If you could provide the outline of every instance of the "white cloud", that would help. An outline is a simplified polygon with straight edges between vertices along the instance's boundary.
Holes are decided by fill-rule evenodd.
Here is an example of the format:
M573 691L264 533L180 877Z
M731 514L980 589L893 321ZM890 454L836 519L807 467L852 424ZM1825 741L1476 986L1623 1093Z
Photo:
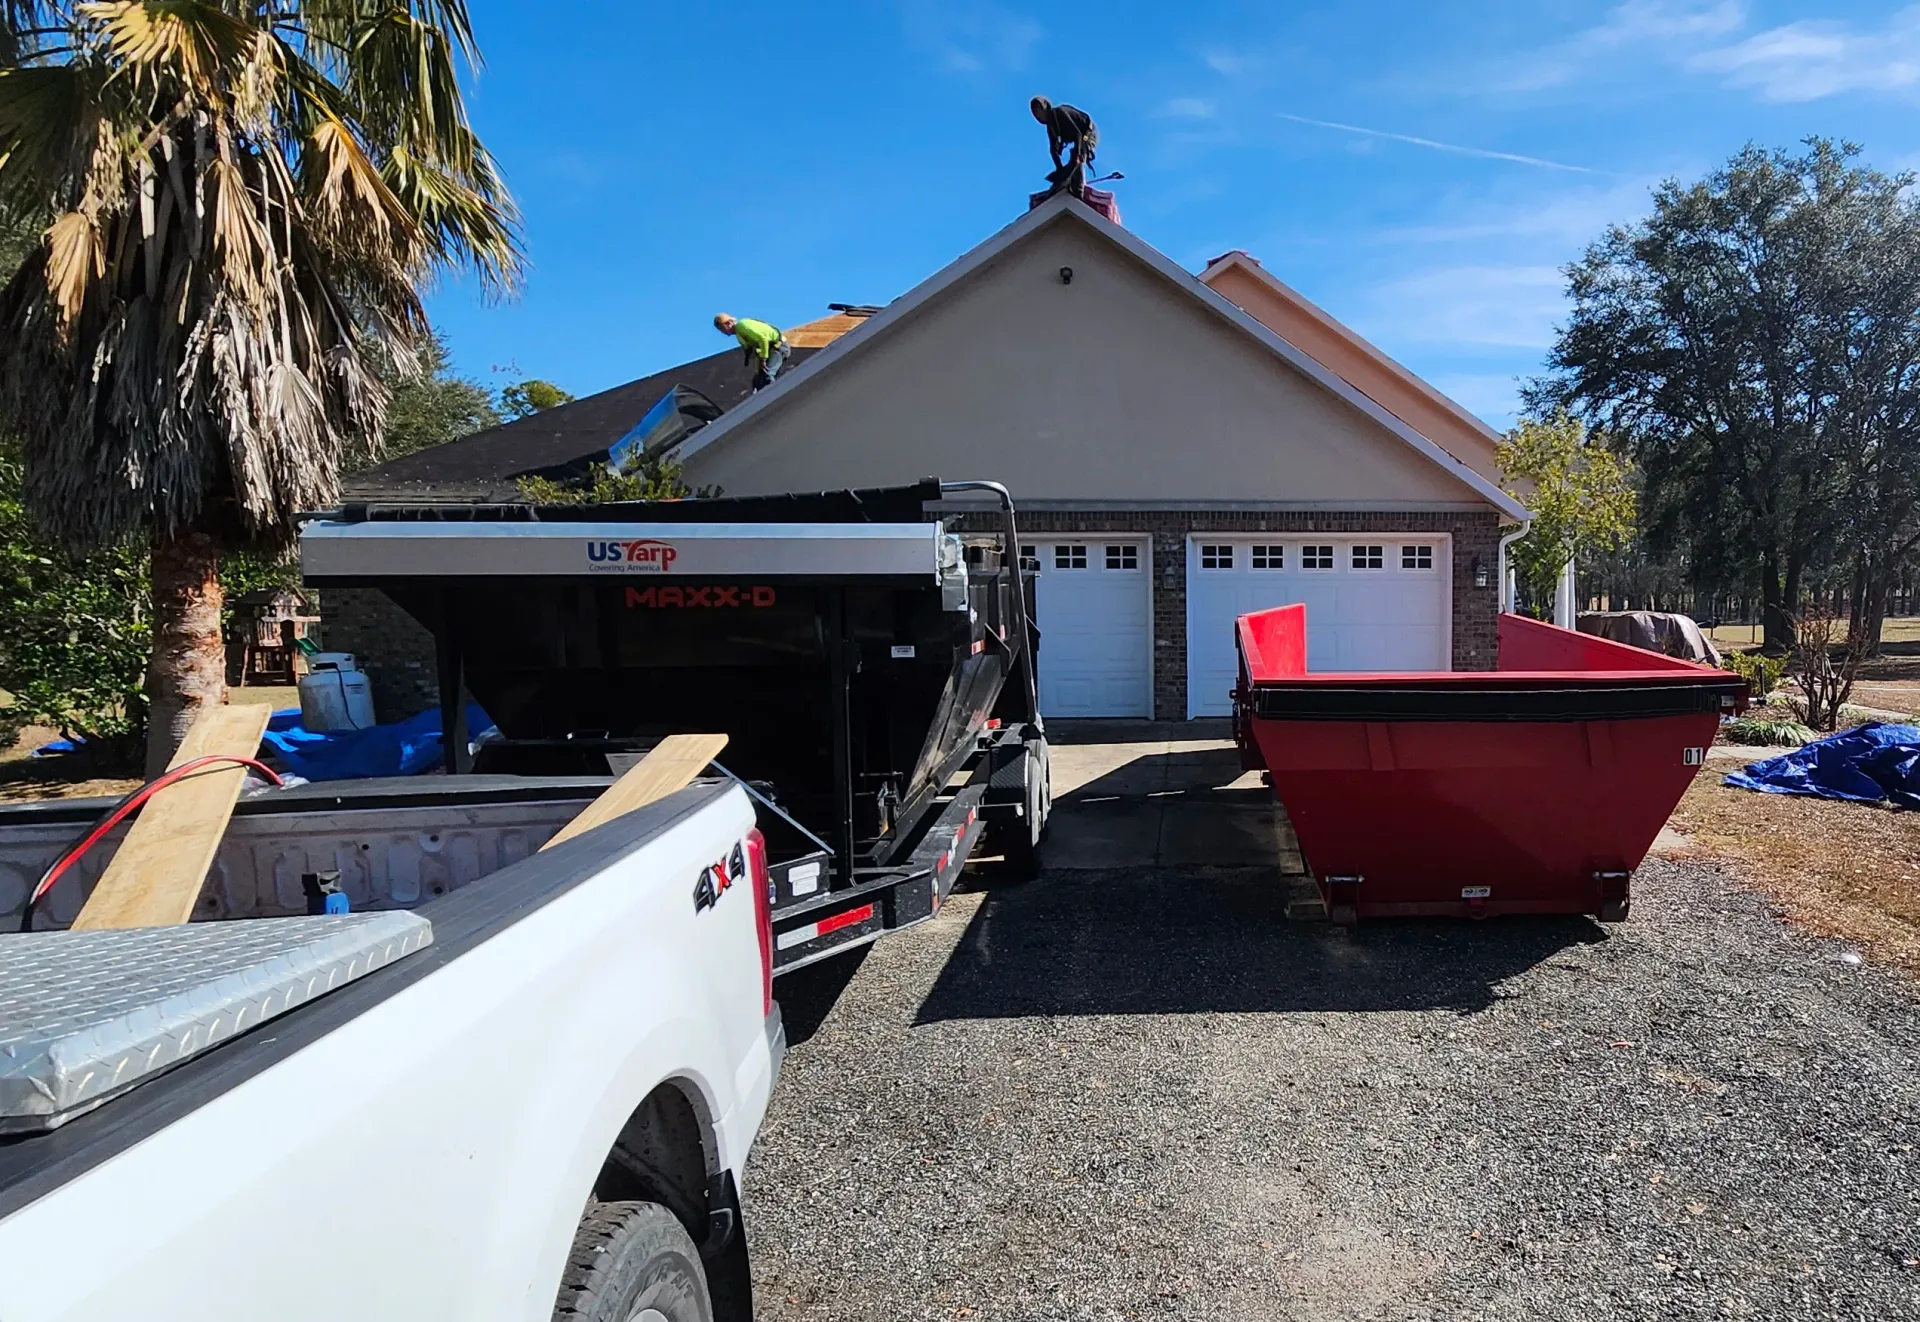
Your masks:
M943 3L939 0L903 0L900 11L908 42L931 55L947 70L961 73L1016 72L1027 68L1034 49L1046 32L1036 21L985 0L969 3Z
M1746 35L1749 15L1744 0L1628 0L1610 11L1604 21L1546 48L1502 58L1500 68L1479 81L1480 89L1510 92L1539 91L1581 82L1594 83L1667 68L1720 77L1723 86L1755 90L1764 100L1787 103L1807 102L1850 92L1920 93L1920 5L1908 5L1876 27L1825 18L1797 20Z
M1235 76L1249 70L1254 62L1242 54L1217 48L1201 51L1200 58L1213 71L1224 76Z
M1504 72L1491 80L1494 89L1506 91L1538 91L1594 76L1596 67L1626 57L1642 67L1650 61L1682 62L1705 44L1740 31L1747 16L1742 0L1681 0L1629 0L1610 11L1605 20L1556 45L1503 60Z
M1637 220L1651 211L1651 190L1659 180L1648 177L1608 186L1578 187L1547 195L1532 193L1516 199L1476 202L1456 214L1425 224L1395 227L1379 231L1375 238L1381 242L1460 243L1493 240L1509 245L1519 241L1537 243L1544 250L1572 255L1603 235L1609 225Z
M1741 0L1716 0L1712 3L1669 3L1664 0L1629 0L1611 11L1606 22L1581 34L1586 45L1597 47L1638 47L1647 41L1671 42L1723 36L1739 30L1746 21L1746 9Z
M1763 31L1733 45L1695 55L1688 62L1689 69L1723 75L1727 86L1756 88L1764 99L1777 102L1804 102L1852 91L1898 92L1920 87L1920 5L1893 14L1883 29L1868 32L1837 21L1811 20L1794 22Z
M1215 114L1214 104L1204 99L1193 97L1175 97L1166 102L1161 108L1160 113L1165 117L1201 120L1212 119Z
M1375 288L1365 333L1378 340L1467 347L1542 350L1554 343L1554 325L1565 313L1564 275L1552 265L1459 265L1439 268L1394 280Z

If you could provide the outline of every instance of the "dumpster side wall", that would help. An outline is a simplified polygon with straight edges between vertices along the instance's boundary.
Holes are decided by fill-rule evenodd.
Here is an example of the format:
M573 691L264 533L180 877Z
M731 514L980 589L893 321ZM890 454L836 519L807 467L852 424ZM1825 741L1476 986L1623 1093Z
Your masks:
M1700 669L1695 663L1592 635L1573 631L1517 615L1506 615L1499 619L1499 670L1542 671L1671 670L1690 672Z
M1360 877L1355 893L1345 899L1362 916L1494 913L1599 913L1606 894L1599 874L1634 870L1700 768L1695 756L1715 737L1717 714L1702 714L1587 722L1252 721L1252 732L1275 793L1285 805L1308 865L1318 877Z

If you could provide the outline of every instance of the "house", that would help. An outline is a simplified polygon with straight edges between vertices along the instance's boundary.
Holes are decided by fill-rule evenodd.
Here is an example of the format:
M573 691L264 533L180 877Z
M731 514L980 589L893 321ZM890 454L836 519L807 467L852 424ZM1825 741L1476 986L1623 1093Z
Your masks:
M1322 670L1488 669L1495 665L1499 531L1527 514L1493 479L1492 432L1316 309L1300 314L1301 339L1314 321L1325 361L1262 321L1282 321L1286 294L1241 281L1233 263L1210 266L1217 288L1064 195L1007 227L688 440L681 451L689 480L739 494L903 482L925 475L1002 480L1012 491L1038 555L1042 709L1052 715L1178 718L1227 714L1236 670L1232 620L1245 610L1300 600L1308 605L1310 666Z
M680 445L688 481L740 494L906 483L925 476L996 479L1012 489L1036 563L1042 710L1054 716L1187 718L1227 713L1236 670L1232 620L1245 610L1300 600L1308 605L1310 666L1323 670L1491 669L1495 658L1501 532L1527 513L1496 481L1490 429L1236 252L1193 275L1128 231L1062 194L1026 214L886 307L842 324L763 392L729 394L724 413ZM685 379L698 363L569 406L603 421L541 452L608 445L669 382ZM515 429L573 427L562 408L484 435L491 446L514 444ZM455 495L445 456L431 450L409 459L444 469L438 491ZM493 482L469 437L474 463L465 491Z

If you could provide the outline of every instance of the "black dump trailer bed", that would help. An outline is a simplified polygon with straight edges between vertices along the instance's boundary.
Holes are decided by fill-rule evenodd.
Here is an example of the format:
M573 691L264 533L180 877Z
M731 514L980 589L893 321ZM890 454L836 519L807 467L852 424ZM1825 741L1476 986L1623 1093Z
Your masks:
M1034 689L1037 636L1011 499L997 484L928 481L907 487L792 495L590 505L354 505L307 520L302 537L303 576L314 586L378 588L435 636L449 772L553 777L608 773L670 733L715 732L729 736L720 765L755 794L773 862L776 968L784 972L934 915L983 835L1012 872L1033 873L1051 799L1047 747ZM504 736L466 757L462 689L488 712ZM957 535L957 510L994 511L994 533Z

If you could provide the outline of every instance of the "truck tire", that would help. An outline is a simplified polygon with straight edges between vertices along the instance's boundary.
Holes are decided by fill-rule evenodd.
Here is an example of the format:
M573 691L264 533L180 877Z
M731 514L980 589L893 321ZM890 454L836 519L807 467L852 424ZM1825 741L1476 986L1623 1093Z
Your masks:
M554 1313L555 1322L712 1322L713 1315L705 1273L696 1247L679 1221L662 1206L637 1200L594 1204L579 1225L566 1267Z

